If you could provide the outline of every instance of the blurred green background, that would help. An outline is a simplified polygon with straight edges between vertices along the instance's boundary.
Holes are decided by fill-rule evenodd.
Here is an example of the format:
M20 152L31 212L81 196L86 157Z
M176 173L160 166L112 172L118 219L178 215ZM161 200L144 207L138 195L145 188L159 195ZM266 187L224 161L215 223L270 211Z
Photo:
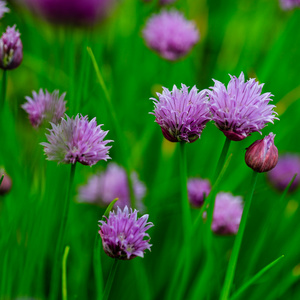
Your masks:
M196 85L199 90L213 86L213 78L228 84L229 74L238 76L242 70L247 78L256 77L260 83L265 83L263 92L272 92L279 120L263 129L263 135L274 132L279 153L300 152L299 130L300 96L300 30L300 10L282 11L277 1L222 1L179 0L171 6L182 11L187 18L195 21L200 32L200 41L186 57L177 62L166 62L145 46L141 31L148 17L159 9L156 2L147 3L137 0L123 0L107 19L94 28L62 27L51 25L13 2L8 3L11 11L1 19L1 31L16 23L24 46L24 58L20 67L8 73L7 101L1 116L1 132L0 161L14 182L11 192L0 199L0 282L1 300L27 296L47 300L56 241L62 213L62 204L66 191L69 166L45 160L40 142L45 141L45 129L37 130L32 128L26 114L20 107L33 90L43 89L65 91L69 117L78 113L94 118L109 132L107 138L114 140L110 153L112 160L137 172L147 187L146 210L155 226L149 232L153 246L151 253L146 253L144 259L137 258L131 261L121 261L111 290L111 299L170 299L170 286L182 245L181 211L179 181L179 145L164 140L160 129L149 112L153 110L153 103L149 99L164 86L171 89L174 84ZM299 190L280 201L281 195L270 186L265 176L261 173L251 207L234 282L233 292L271 261L284 254L284 258L241 295L238 299L300 299L300 261ZM104 209L76 202L78 186L86 183L88 176L104 169L107 163L102 161L92 168L77 164L73 194L65 244L70 246L67 268L68 299L96 299L97 290L105 284L113 260L100 251L103 281L95 283L94 256L94 245L98 229L97 221L101 219ZM206 249L206 237L202 223L193 238L193 267L183 299L218 299L235 237L213 237L212 249ZM212 179L225 138L213 123L208 123L199 141L187 145L188 175ZM251 171L244 162L245 148L261 136L257 132L243 141L231 143L230 152L234 155L218 189L245 197L250 189L249 185ZM92 48L108 89L118 119L121 125L123 142L116 138L116 133L103 90L99 84L86 47ZM209 273L203 272L208 252L214 254L214 265ZM192 209L193 217L197 217L199 210Z

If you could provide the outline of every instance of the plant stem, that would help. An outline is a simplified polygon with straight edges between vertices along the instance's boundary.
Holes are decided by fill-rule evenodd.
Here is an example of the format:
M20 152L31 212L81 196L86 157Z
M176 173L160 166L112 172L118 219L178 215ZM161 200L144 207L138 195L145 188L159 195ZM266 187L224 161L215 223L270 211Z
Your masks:
M114 259L114 261L110 271L109 275L104 291L102 300L107 300L109 296L111 288L114 278L118 264L118 259Z
M101 245L101 240L99 235L97 231L97 233L96 238L95 238L93 263L94 267L94 271L96 290L96 299L98 300L102 300L103 288L102 266L101 261L100 253Z
M67 300L67 258L69 253L70 247L68 246L66 246L65 249L62 262L62 296L63 300Z
M242 217L237 235L235 241L230 259L227 269L227 270L223 287L221 294L220 300L227 300L229 296L231 288L232 282L234 278L235 271L238 257L242 241L246 223L248 214L250 208L251 202L256 184L257 180L257 177L258 173L254 171L253 174L251 182L252 189L251 190L248 198L245 203L245 205L243 211Z
M66 225L68 217L68 215L70 204L70 197L74 178L76 166L76 162L75 164L71 164L71 166L69 182L65 199L62 218L62 222L59 231L55 254L54 268L52 276L52 285L53 289L51 291L51 299L56 299L58 290L58 285L59 281L56 277L56 276L60 277L59 267L60 269L60 261L63 248L63 243Z
M214 176L214 181L216 180L220 173L222 169L225 162L230 145L231 141L230 139L226 137L224 145L220 156L218 162Z
M2 84L1 91L1 97L0 104L1 102L0 106L1 110L3 109L5 101L6 101L6 97L7 81L7 70L3 70Z

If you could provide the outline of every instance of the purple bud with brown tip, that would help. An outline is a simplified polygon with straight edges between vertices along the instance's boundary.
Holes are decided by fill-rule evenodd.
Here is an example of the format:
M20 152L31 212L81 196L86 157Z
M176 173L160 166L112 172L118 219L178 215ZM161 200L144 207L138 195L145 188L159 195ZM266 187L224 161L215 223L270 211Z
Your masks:
M265 139L257 140L246 149L245 160L246 164L255 171L260 173L269 171L275 167L277 163L278 159L278 150L274 143L275 134L271 133L269 135L265 136Z
M2 182L0 186L0 196L2 196L8 193L10 190L12 186L12 181L10 177L8 176L4 170L5 169L0 169L0 180L4 174L4 176Z

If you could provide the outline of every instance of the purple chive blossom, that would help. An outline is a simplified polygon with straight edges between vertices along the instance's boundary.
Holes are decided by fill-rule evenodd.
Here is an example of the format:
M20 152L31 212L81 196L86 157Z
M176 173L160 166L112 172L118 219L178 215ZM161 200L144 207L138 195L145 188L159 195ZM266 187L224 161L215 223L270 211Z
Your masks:
M300 183L300 156L297 154L287 154L279 156L277 164L274 169L268 172L268 178L271 184L280 191L283 191L288 185L296 173L297 175L289 189L290 192L294 191L298 187Z
M181 89L179 89L174 85L171 92L167 88L163 88L162 94L157 93L159 100L152 98L155 106L153 115L157 118L155 120L160 126L163 134L166 139L172 142L179 142L183 141L188 142L194 142L199 138L206 124L211 118L208 106L207 92L204 90L199 92L195 85L189 92L188 87L183 84Z
M1 168L0 171L0 180L3 175L4 175L2 182L0 186L0 196L2 196L8 193L11 189L12 185L12 181L10 177L7 174L3 168Z
M105 146L112 140L103 140L108 132L101 129L102 124L97 126L96 119L95 117L89 122L87 116L76 115L75 119L69 118L66 114L66 119L62 118L60 124L58 125L51 123L53 129L48 129L51 134L46 134L49 143L41 143L44 147L44 151L48 158L46 159L56 161L59 163L69 163L73 164L78 162L82 164L91 166L95 164L100 160L106 160L111 158L108 155L108 151L112 146Z
M80 187L79 192L79 202L86 202L101 205L99 206L107 207L110 202L117 198L119 198L115 205L115 207L119 206L122 210L126 206L130 207L130 194L127 175L125 169L121 167L114 163L109 163L105 172L100 173L89 178L88 183L85 185ZM144 197L146 192L146 188L144 184L140 181L139 181L136 173L132 173L131 176L135 198L136 206L139 210L143 210L142 198Z
M188 197L191 204L195 207L201 207L203 204L205 199L209 194L211 190L211 186L209 181L204 179L198 178L190 178L187 185L188 191Z
M164 58L171 61L177 60L187 54L190 50L199 40L199 33L194 23L185 19L182 13L175 10L168 11L164 10L158 14L154 14L148 21L143 31L143 36L148 47L156 52Z
M106 254L111 257L123 260L129 260L139 256L144 258L144 252L146 249L151 250L151 244L149 244L150 239L149 234L145 233L145 232L154 225L150 222L147 222L149 216L147 214L138 219L137 214L137 210L132 211L132 209L129 210L127 206L122 211L118 206L117 212L110 212L109 217L104 221L99 221L99 226L100 228L99 233L102 239L103 248Z
M267 93L261 94L263 85L256 82L254 78L252 78L245 82L243 71L238 78L230 75L231 79L226 89L224 84L214 79L215 84L209 92L210 104L210 109L212 114L212 118L218 128L223 132L225 136L231 140L236 141L242 140L248 136L253 132L258 132L265 127L268 122L274 123L273 122L277 113L273 111L274 105L269 105L270 97L274 95Z
M3 33L0 39L0 68L7 70L10 70L18 67L22 61L23 57L23 46L20 38L20 34L18 30L16 30L16 25L12 26L14 27L7 27L6 32Z
M280 0L280 4L282 8L282 9L286 10L290 10L296 7L300 7L300 0Z
M243 204L242 197L238 196L234 196L230 193L219 192L216 197L213 215L212 228L213 232L219 235L226 235L237 234L242 215L243 209Z
M6 3L7 5L6 1L2 1L0 0L0 20L3 16L5 12L6 13L10 11L9 8L6 7Z
M84 25L93 25L99 21L103 20L109 13L117 1L113 0L45 0L23 0L23 1L27 7L41 17L55 24L61 24Z
M55 90L51 95L46 89L45 94L41 88L38 94L34 91L32 92L33 96L32 98L28 97L28 96L24 98L28 101L21 107L29 114L29 119L33 127L39 127L42 123L51 122L57 124L64 115L66 108L66 103L64 100L66 93L64 93L59 97L59 90Z

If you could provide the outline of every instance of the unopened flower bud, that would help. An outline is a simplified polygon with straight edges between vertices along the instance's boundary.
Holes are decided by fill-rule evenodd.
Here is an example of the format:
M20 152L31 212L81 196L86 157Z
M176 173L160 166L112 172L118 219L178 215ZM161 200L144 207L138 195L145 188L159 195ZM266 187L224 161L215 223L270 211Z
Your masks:
M23 46L20 38L20 34L18 30L16 30L16 25L12 26L14 27L7 27L6 32L3 33L0 39L0 68L4 69L5 70L10 70L18 67L22 61L23 57Z
M248 147L245 156L245 160L247 165L255 171L260 173L269 171L275 167L277 163L278 159L278 150L274 143L275 134L271 133L263 139L256 141Z
M12 186L12 181L10 177L8 176L4 170L5 169L0 169L0 178L4 175L2 182L0 186L0 196L2 196L8 193L10 190Z

